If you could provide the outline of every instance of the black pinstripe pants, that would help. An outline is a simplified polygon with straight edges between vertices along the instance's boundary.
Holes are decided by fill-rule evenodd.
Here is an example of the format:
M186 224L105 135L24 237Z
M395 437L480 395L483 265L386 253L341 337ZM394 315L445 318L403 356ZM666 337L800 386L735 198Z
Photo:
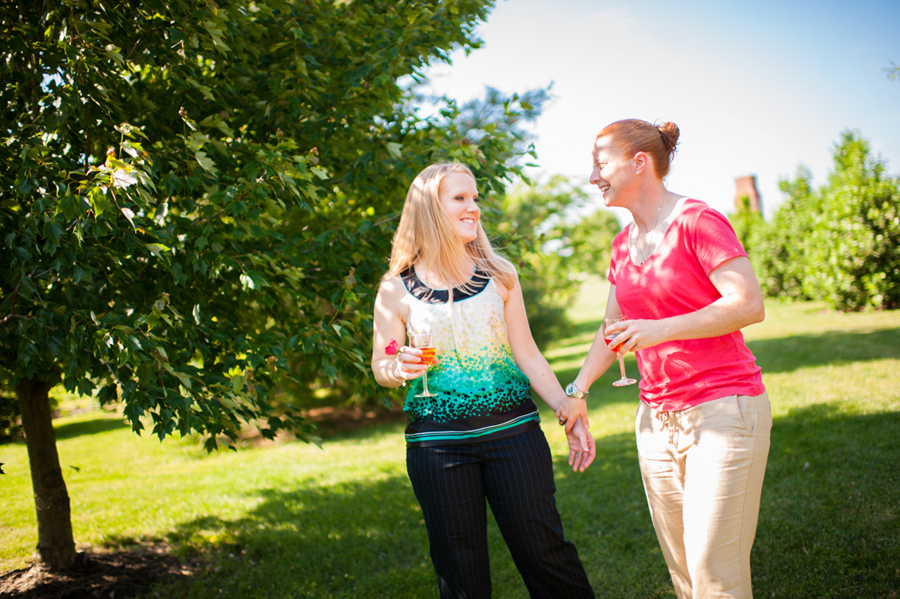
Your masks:
M575 547L564 538L561 519L555 505L551 454L542 430L536 429L498 440L461 445L433 447L412 447L407 449L407 469L417 498L422 508L429 539L431 557L437 575L441 599L488 599L492 596L488 552L486 499L532 599L593 598L593 593Z

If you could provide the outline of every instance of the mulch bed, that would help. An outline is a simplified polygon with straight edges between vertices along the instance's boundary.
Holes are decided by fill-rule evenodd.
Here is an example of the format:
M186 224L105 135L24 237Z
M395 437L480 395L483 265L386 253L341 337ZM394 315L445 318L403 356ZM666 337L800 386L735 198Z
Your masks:
M154 584L197 574L201 569L197 563L184 562L169 554L169 547L162 545L140 547L133 551L122 550L110 552L79 552L75 566L65 573L53 574L27 569L14 570L0 575L0 599L120 599L138 596L149 592Z

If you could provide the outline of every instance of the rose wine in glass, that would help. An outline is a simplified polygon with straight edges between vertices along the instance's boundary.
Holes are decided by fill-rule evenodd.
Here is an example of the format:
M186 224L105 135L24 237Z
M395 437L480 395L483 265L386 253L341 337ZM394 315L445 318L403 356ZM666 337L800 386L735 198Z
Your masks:
M616 333L608 334L606 329L611 325L626 319L626 317L614 317L604 319L601 324L602 332L605 341L611 350L616 352L618 360L620 366L621 378L613 383L614 386L625 386L635 384L637 380L627 377L624 365L624 357L615 347L615 341Z
M413 347L422 350L422 355L419 362L426 364L426 370L422 373L423 383L423 392L414 397L433 397L437 394L430 393L428 389L427 380L427 366L431 365L435 356L435 348L432 344L432 335L429 331L422 333L410 333L410 342Z
M422 351L421 362L429 366L433 363L435 355L435 348L431 347L426 347L424 348L419 348L423 350Z

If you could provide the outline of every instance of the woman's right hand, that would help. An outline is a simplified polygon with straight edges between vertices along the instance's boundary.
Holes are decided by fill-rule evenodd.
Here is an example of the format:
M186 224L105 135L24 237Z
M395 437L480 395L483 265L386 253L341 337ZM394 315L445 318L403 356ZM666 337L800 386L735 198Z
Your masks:
M571 432L567 433L567 439L570 450L569 460L568 462L575 472L582 472L589 467L594 460L596 455L596 448L594 439L590 433L579 419L572 428Z
M404 381L418 379L429 366L421 362L422 350L406 346L401 346L394 358L396 363L394 373L396 377Z

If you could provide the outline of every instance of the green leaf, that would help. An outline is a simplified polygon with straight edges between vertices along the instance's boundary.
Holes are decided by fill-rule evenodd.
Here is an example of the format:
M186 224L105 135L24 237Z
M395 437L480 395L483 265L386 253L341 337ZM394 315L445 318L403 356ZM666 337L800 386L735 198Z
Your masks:
M219 173L216 167L214 162L210 159L204 151L198 151L195 153L195 157L200 166L211 174L216 175Z
M147 249L155 256L158 258L164 258L163 254L171 252L171 248L168 247L162 244L154 243L150 243L148 244L144 244Z
M476 29L493 5L487 0L443 4L373 0L369 2L185 3L22 3L0 50L5 111L0 111L0 221L6 261L0 260L0 277L7 289L17 289L15 318L0 318L0 356L12 377L61 375L69 389L105 388L104 397L119 397L135 431L148 416L160 437L175 431L231 431L275 413L302 424L297 409L329 380L332 397L368 398L374 395L374 380L359 373L365 362L349 347L371 335L374 285L384 272L405 189L423 164L437 160L468 159L485 194L502 192L529 147L521 129L505 113L438 99L426 118L417 113L422 66L477 46ZM268 391L288 372L293 378L290 406ZM460 143L470 126L493 133L482 144ZM10 297L0 297L2 315L12 314ZM232 407L215 403L223 393L234 399ZM266 368L270 356L277 357L277 373Z
M112 204L107 196L107 191L105 187L93 187L89 193L89 201L96 217L99 217L110 208Z
M389 153L392 158L399 160L402 156L401 150L403 145L395 142L388 142L386 145Z
M189 390L193 389L192 388L192 384L190 376L186 374L174 370L170 373L178 378L182 385Z
M132 226L133 228L135 227L133 219L135 215L133 211L126 207L124 207L120 210Z
M138 179L134 174L123 168L116 168L111 174L110 180L113 186L117 188L126 188L137 183Z
M123 57L121 53L121 48L115 46L115 45L110 44L105 47L106 56L116 62L119 66L124 67L125 65Z

